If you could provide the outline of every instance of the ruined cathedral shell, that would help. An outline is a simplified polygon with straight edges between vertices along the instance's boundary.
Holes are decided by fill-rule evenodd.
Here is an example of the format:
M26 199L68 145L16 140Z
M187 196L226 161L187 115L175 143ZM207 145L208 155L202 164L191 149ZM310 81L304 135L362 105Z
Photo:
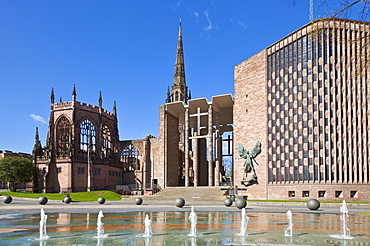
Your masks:
M38 169L38 180L36 190L40 192L67 192L106 189L115 189L115 184L119 182L120 176L122 176L120 165L120 146L118 134L116 111L116 106L113 110L113 114L102 108L102 99L100 93L99 102L99 106L94 106L81 103L76 100L76 89L74 86L72 94L72 101L55 103L54 100L54 90L52 90L51 99L51 108L49 126L46 146L37 152L39 153L35 159Z

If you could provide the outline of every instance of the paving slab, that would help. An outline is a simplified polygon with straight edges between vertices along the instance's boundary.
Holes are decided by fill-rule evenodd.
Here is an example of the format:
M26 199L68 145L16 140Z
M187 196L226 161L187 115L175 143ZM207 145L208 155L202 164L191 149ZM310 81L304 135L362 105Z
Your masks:
M21 198L13 197L13 201L10 204L0 203L0 214L15 214L38 213L41 208L50 212L82 213L91 212L98 212L103 209L106 212L137 212L141 211L145 212L178 211L190 211L193 205L197 211L208 212L234 212L241 211L234 204L230 207L226 207L223 202L217 201L203 201L200 199L192 199L186 200L186 205L182 208L175 207L175 200L171 200L155 199L151 196L140 196L143 200L142 205L135 205L135 198L138 196L133 196L117 201L106 201L103 205L97 202L74 202L67 204L61 201L49 200L47 204L41 206L38 202L38 199ZM309 210L304 202L269 202L247 201L246 212L261 212L284 213L288 210L297 213L340 213L340 203L321 203L319 210ZM347 203L349 212L370 213L370 204L357 204Z

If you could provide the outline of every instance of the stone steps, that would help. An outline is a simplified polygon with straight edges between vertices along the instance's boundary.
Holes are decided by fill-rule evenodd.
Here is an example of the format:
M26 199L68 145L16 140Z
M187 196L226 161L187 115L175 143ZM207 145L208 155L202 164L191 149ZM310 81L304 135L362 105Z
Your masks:
M223 202L226 197L225 192L225 190L221 190L221 188L229 188L227 187L219 186L217 187L200 186L196 187L169 187L151 196L144 196L146 201L154 200L159 201L174 201L179 197L183 198L187 202L205 202L209 201L216 202Z

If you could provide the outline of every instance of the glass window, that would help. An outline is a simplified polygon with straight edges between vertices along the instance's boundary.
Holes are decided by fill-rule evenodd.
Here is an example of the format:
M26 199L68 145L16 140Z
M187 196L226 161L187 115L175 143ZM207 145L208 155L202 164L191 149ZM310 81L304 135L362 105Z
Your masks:
M326 191L318 191L318 197L325 197Z
M79 174L83 174L85 170L85 168L83 167L77 167L77 173Z
M341 191L335 191L335 198L339 198L344 196L341 194L344 192Z
M94 168L94 174L100 175L98 174L100 174L100 170L102 169L98 168Z
M350 191L350 197L353 198L357 198L358 196L358 191Z

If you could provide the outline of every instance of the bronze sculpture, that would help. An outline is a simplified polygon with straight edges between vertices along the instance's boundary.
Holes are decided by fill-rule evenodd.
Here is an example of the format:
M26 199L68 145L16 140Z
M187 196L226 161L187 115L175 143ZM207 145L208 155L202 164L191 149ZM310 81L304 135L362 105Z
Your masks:
M245 159L244 170L246 177L245 176L241 182L242 183L248 183L249 185L253 183L257 182L257 176L254 168L253 161L257 164L259 164L253 159L256 157L261 153L261 142L257 141L251 152L247 151L241 143L238 143L238 152L240 157L244 159ZM247 177L248 173L249 173L252 172L252 177L248 178Z

